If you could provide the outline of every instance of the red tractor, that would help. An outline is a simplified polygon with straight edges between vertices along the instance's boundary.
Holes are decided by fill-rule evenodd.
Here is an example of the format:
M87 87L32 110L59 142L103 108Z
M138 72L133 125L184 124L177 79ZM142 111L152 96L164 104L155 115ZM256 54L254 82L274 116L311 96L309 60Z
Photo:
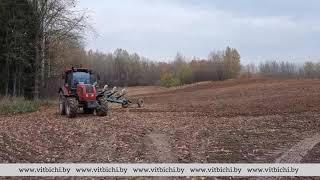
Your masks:
M72 68L72 69L65 71L62 78L64 81L63 85L59 89L59 113L62 115L67 115L67 117L71 118L75 117L80 107L83 109L84 113L90 114L94 114L100 116L106 116L108 112L108 102L104 95L104 91L98 91L96 87L99 76L95 75L91 70L82 68Z

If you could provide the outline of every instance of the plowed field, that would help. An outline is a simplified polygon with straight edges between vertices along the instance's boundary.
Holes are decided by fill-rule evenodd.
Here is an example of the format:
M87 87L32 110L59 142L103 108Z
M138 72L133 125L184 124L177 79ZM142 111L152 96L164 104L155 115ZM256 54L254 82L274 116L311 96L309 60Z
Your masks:
M123 109L119 106L113 105L107 117L79 114L74 120L58 115L58 107L43 108L39 111L34 113L10 116L0 116L0 162L33 162L58 162L98 162L102 163L117 162L203 162L211 163L246 162L319 162L320 150L320 140L317 135L320 131L320 80L284 80L262 79L254 79L230 80L222 82L207 82L195 84L173 89L168 89L157 87L140 87L130 88L128 95L134 98L142 97L145 102L143 109L134 107ZM290 149L296 153L291 153Z

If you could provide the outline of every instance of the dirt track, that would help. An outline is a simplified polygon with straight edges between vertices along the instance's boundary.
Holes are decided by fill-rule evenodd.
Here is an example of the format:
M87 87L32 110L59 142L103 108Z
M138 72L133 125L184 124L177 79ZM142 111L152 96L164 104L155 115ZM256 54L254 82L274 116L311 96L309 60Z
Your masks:
M59 115L54 107L30 114L11 116L0 116L0 162L159 162L274 162L279 158L283 156L298 143L315 135L320 132L320 80L281 80L259 79L245 79L243 80L231 80L223 82L201 83L171 90L156 87L146 88L141 87L133 89L133 94L137 97L143 97L145 101L145 107L124 109L117 107L113 107L109 115L103 118L90 115L80 115L73 120ZM319 162L319 144L314 144L305 150L307 155L298 159L304 162ZM138 91L143 88L143 92Z

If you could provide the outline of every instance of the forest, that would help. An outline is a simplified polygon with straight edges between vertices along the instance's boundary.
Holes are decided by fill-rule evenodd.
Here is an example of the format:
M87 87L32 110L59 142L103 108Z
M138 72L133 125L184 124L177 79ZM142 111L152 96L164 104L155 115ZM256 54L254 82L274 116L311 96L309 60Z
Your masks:
M64 70L71 67L84 67L92 69L101 76L99 84L108 84L112 86L136 86L159 85L169 87L203 81L218 81L240 77L249 77L257 75L291 78L320 78L320 63L306 62L302 67L291 62L277 61L267 61L263 63L245 65L240 62L241 58L240 53L236 48L228 47L222 50L209 52L207 59L189 58L178 52L174 59L163 62L156 59L149 59L136 53L125 50L120 47L113 52L102 52L85 49L85 35L91 28L87 13L83 11L76 10L77 2L73 0L0 0L0 95L23 97L30 99L37 99L55 95L56 89L52 90L54 82L58 82Z

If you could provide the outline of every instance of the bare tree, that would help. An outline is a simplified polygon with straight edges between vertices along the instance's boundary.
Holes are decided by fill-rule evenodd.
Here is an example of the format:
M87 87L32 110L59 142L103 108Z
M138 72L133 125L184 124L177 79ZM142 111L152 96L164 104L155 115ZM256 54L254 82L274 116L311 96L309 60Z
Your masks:
M35 30L36 34L34 44L35 49L36 53L35 62L35 73L34 94L34 98L37 99L39 98L39 80L44 83L45 81L46 74L50 74L51 68L51 63L50 55L47 55L53 45L64 39L79 39L86 28L86 16L85 12L80 12L71 9L75 7L75 0L30 0L30 2L34 8L35 16L36 29ZM50 59L46 59L47 56Z

